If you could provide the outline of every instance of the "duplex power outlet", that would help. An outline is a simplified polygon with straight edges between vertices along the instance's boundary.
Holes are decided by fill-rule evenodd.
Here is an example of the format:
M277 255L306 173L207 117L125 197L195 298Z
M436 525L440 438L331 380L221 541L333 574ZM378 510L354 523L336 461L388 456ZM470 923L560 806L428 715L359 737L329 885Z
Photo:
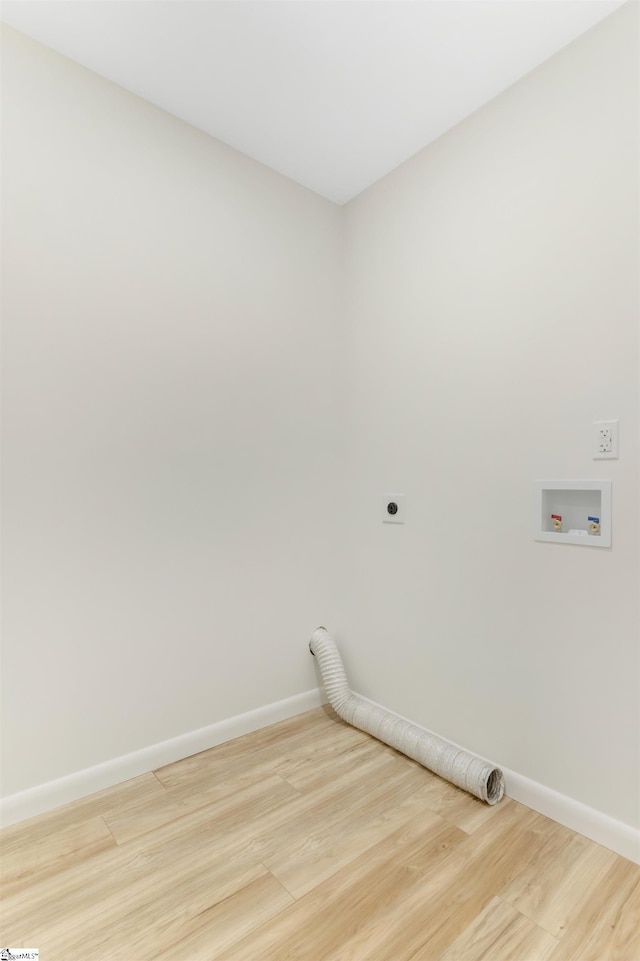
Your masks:
M617 459L619 455L618 452L618 420L608 421L594 422L594 450L593 459Z

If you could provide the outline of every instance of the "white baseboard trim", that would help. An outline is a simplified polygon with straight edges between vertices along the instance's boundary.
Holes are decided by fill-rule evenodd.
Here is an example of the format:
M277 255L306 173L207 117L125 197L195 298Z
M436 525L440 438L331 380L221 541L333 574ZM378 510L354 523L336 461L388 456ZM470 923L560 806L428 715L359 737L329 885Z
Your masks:
M542 784L510 770L502 767L506 783L506 792L509 797L562 824L636 863L640 864L640 830L615 819L568 796L562 794Z
M327 700L319 689L305 692L148 747L0 799L0 824L4 827L46 812L99 791L246 734L321 706Z
M246 734L321 706L327 700L320 690L312 690L225 720L9 796L0 800L0 825L7 826L46 812L99 791ZM591 839L630 860L640 864L640 831L582 803L502 766L490 760L501 768L505 776L507 796ZM364 697L362 699L378 707L383 706ZM403 720L410 720L392 711L388 712Z
M502 770L505 778L506 795L515 800L615 852L630 860L640 864L640 830L615 819L599 811L528 778L504 767L494 760L484 759ZM395 717L413 724L426 733L427 729L394 712L384 708ZM363 700L377 707L383 706L359 694ZM468 750L461 745L450 742L462 750Z

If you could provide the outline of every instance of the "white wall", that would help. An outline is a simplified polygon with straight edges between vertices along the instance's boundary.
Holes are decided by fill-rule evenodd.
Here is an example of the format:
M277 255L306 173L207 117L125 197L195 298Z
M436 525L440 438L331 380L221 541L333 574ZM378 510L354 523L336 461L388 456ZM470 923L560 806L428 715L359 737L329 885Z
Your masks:
M3 30L3 215L4 429L3 794L9 794L310 689L317 683L305 639L324 616L336 589L332 489L339 449L339 405L341 210L313 194L9 29Z
M639 700L638 537L638 133L637 8L629 4L351 203L347 209L347 272L354 412L351 433L352 518L349 585L336 633L359 692L502 765L627 823L638 824ZM532 538L531 504L533 479L612 477L614 525L612 550L535 543ZM612 463L592 460L592 421L619 417L621 457ZM407 526L380 524L380 496L390 490L407 495Z
M524 775L631 824L638 820L638 617L637 92L635 11L630 4L341 210L9 30L3 67L4 283L4 794L22 789L306 690L316 678L305 644L310 630L324 622L340 642L353 686L374 700ZM615 539L611 551L535 543L531 533L531 489L534 478L612 477ZM602 417L621 419L621 459L607 464L591 460L591 422ZM403 527L380 524L380 495L391 489L407 493L408 523Z

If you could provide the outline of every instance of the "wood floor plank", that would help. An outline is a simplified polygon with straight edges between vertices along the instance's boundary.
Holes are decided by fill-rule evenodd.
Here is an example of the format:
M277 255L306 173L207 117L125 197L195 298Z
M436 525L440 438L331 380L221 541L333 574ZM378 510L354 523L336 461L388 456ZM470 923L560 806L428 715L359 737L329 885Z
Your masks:
M337 724L324 709L319 708L300 716L288 719L263 729L216 746L208 750L157 769L154 773L164 786L170 788L187 786L216 775L221 768L230 773L234 773L239 763L245 767L249 763L258 762L271 757L281 760L287 751L300 747L308 752L315 741L320 740L324 734L337 739L341 736L349 736L349 728L341 723Z
M274 811L252 829L250 839L245 826L243 830L247 843L258 859L265 861L274 856L282 847L310 834L321 824L326 828L349 819L357 820L363 807L377 811L380 796L384 795L389 803L389 786L391 782L391 796L398 800L418 787L414 772L400 769L387 757L382 754L366 763L352 769L335 780L330 779L311 794L303 794L292 800L286 811Z
M450 946L459 934L462 927L467 926L506 885L521 871L523 863L540 844L548 827L548 819L521 805L516 805L516 810L522 821L496 837L493 844L487 846L488 827L470 836L470 856L463 872L441 888L430 906L430 932L423 945L412 957L412 961L431 961Z
M297 791L304 792L309 791L322 784L329 776L338 776L364 761L380 755L379 742L358 732L359 737L344 737L340 741L328 740L326 744L315 745L313 751L291 755L282 762L274 766L274 771L290 783ZM392 749L388 748L384 753L392 753Z
M208 961L217 956L225 956L226 949L249 931L281 913L293 903L293 899L275 879L270 875L249 885L221 904L215 906L200 917L198 926L192 931L186 931L179 941L159 954L145 956L141 961L184 961L185 957L192 961Z
M31 843L27 841L16 847L15 836L6 850L0 849L1 877L2 890L5 897L32 885L33 883L57 874L66 867L75 863L84 863L92 854L115 847L116 842L103 819L99 816L52 832L45 838L39 837Z
M36 945L48 961L357 961L640 961L640 868L510 799L487 807L366 734L337 720L323 708L228 743L75 803L0 833L6 881L0 915L0 944Z
M617 858L608 870L600 879L565 933L552 957L550 961L638 961L640 957L640 866L621 858Z
M437 958L446 950L521 865L522 852L529 846L538 824L539 815L512 801L501 807L500 817L492 820L485 830L471 835L456 828L464 840L442 858L423 864L419 882L401 899L391 901L384 910L362 921L357 932L341 944L332 961L402 961L420 957L421 961Z
M220 841L221 851L241 842L250 843L259 860L270 855L281 842L307 830L315 823L322 809L325 820L341 816L359 802L364 794L374 797L384 786L385 778L395 766L393 761L383 754L376 754L367 763L352 768L341 777L326 779L324 785L316 790L312 796L301 795L278 775L272 775L255 784L257 794L268 789L261 785L276 780L287 787L286 795L294 805L271 805L264 813L264 818L254 825L252 820L237 816L237 794L224 794L210 803L202 803L202 795L193 795L193 810L183 810L178 806L175 819L166 820L164 810L159 818L164 822L154 829L155 844L161 838L165 840L178 832L184 838L191 834L200 835L202 824L214 818L219 819L221 810L228 810L229 815L224 824L224 834ZM143 811L128 819L126 825L114 825L119 832L124 826L130 838L138 837L147 830L149 814ZM410 773L402 771L403 782L410 778ZM377 776L379 780L372 785L367 779ZM254 796L247 791L244 796Z
M245 961L251 958L270 961L309 961L309 951L313 951L313 961L341 957L341 946L352 937L369 918L377 916L388 904L401 902L420 879L426 865L433 865L445 858L452 847L467 841L467 835L431 812L422 813L300 899L290 908L221 954L214 955L211 961Z
M275 743L269 743L252 752L242 737L241 753L237 756L221 749L228 746L222 745L171 766L171 773L167 774L163 768L155 772L167 793L167 798L183 797L190 792L200 792L217 786L221 781L245 777L251 772L258 777L279 773L281 767L285 769L296 763L316 758L319 764L354 743L353 734L360 735L351 729L352 735L340 726L335 730L324 730L315 726L309 731L298 731L287 736L280 747Z
M406 791L415 784L404 787L398 778L393 780L373 805L368 797L365 809L348 813L344 817L313 832L304 834L288 845L281 846L275 855L263 862L297 900L379 842L395 832L404 824L429 808L428 802L433 794L428 772L422 772L421 779L423 783L415 791L404 796Z
M161 883L165 873L177 879L204 859L227 860L237 855L234 828L243 841L243 852L246 847L246 840L272 809L277 811L280 818L286 815L286 802L298 794L278 776L271 776L259 784L250 786L239 796L227 797L212 807L164 825L156 831L121 846L111 837L112 847L83 862L79 862L59 871L54 877L35 880L31 887L4 899L0 920L3 943L18 938L28 940L33 918L41 920L45 929L49 925L55 927L60 917L65 918L85 909L87 904L99 904L115 893L117 897L132 884L139 882L154 893L156 883Z
M484 909L440 957L437 961L549 961L559 941L510 905L497 897L492 899Z
M496 817L500 806L491 806L440 778L433 777L429 807L444 818L467 832L472 833Z
M47 915L55 914L64 890L66 914L85 902L88 885L95 900L104 900L115 886L116 892L127 886L139 873L141 856L150 870L161 873L166 864L200 856L203 844L219 858L232 857L240 846L256 861L276 850L283 840L288 841L306 831L322 816L326 822L345 816L369 790L370 797L385 789L386 781L379 776L395 766L385 754L334 782L330 782L311 796L300 796L285 781L274 775L244 791L170 822L155 830L148 840L143 836L125 845L123 858L115 853L98 865L90 866L88 878L82 869L65 873L54 886L36 886L28 904L11 902L6 913L12 922L11 931L22 932L31 909ZM398 791L403 783L415 783L413 771L405 771L403 778L397 781ZM378 775L372 787L366 779ZM284 802L295 802L294 808Z
M27 844L31 844L48 837L51 833L99 816L121 816L132 810L138 809L165 797L166 790L153 773L147 773L45 813L2 829L0 833L0 844L4 851Z
M105 821L119 844L123 844L161 827L184 816L201 810L232 796L241 797L246 788L263 784L270 776L269 769L262 766L250 767L242 773L226 778L222 776L213 784L201 782L190 787L171 790L163 789L163 797L157 797L145 804L127 810L120 814L116 813L104 815Z
M525 868L501 893L501 897L520 912L557 938L561 938L570 925L572 919L606 872L616 861L616 855L586 838L559 827L555 832L560 844L545 845Z
M87 902L84 909L61 919L44 933L35 928L35 935L46 948L47 959L92 958L96 961L110 961L115 955L142 961L155 961L159 945L168 946L181 943L189 934L198 931L206 916L255 883L268 879L267 891L272 890L273 880L263 865L246 863L229 864L205 858L200 861L191 861L190 870L181 869L172 877L172 871L168 868L161 877L155 876L147 887L143 884L128 885L97 904ZM292 900L282 897L283 891L280 886L278 906ZM154 936L149 938L150 929Z
M383 777L369 783L369 790L359 776L361 772L355 770L344 776L345 787L337 796L333 790L320 801L318 794L304 795L290 805L289 810L279 817L276 813L255 829L247 843L254 855L266 864L285 846L295 845L302 840L304 846L322 824L324 830L341 832L355 830L355 824L359 822L361 807L365 808L369 816L373 816L388 807L390 796L394 795L398 803L404 793L415 789L416 785L411 776L407 781L407 772L394 778L391 789L387 780Z

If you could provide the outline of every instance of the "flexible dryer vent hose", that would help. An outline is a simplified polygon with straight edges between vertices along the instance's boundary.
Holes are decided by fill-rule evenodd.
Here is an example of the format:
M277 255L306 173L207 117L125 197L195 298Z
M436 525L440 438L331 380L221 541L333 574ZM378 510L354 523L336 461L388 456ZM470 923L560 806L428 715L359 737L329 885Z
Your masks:
M349 724L366 732L415 760L434 773L491 805L500 801L504 794L504 778L502 772L485 761L458 748L439 737L424 730L361 698L350 690L340 655L333 641L324 627L318 627L312 635L309 646L312 654L316 656L329 703L338 715Z

